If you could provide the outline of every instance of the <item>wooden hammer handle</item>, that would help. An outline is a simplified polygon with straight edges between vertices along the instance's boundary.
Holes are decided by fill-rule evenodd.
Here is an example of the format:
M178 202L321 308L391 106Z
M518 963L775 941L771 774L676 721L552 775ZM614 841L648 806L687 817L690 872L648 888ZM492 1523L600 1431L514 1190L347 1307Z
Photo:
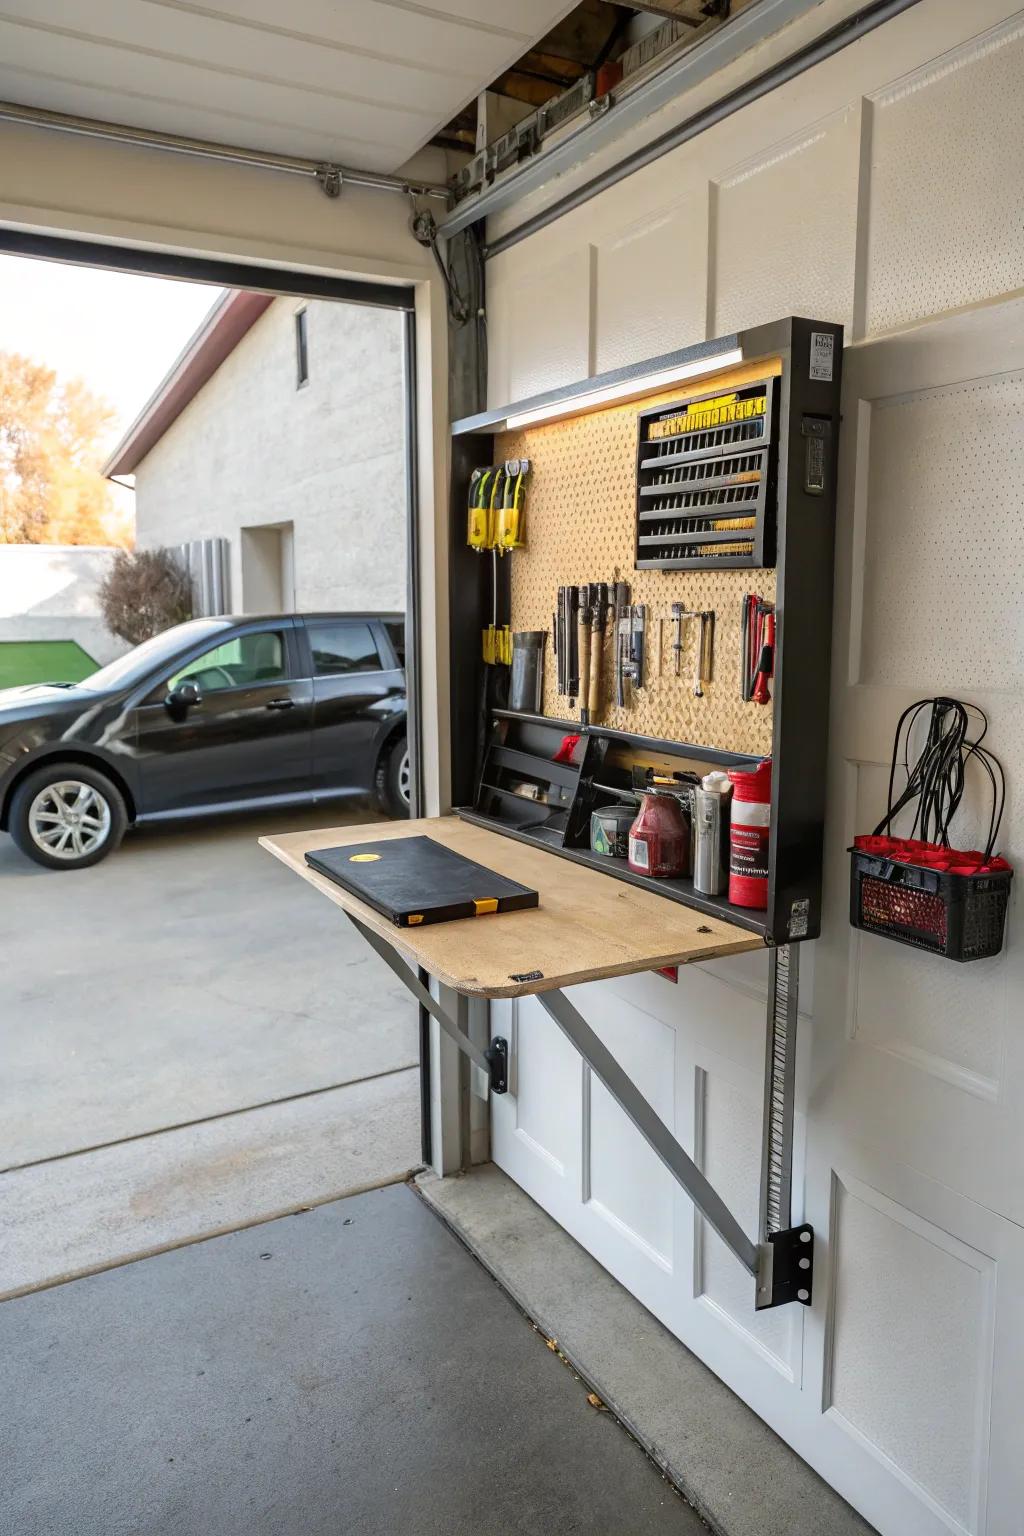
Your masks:
M589 676L588 709L590 720L594 721L601 710L601 689L603 654L605 638L605 630L603 625L595 623L592 630L589 663Z
M577 628L578 644L579 678L579 695L581 711L586 711L590 685L591 667L589 622L585 615L585 610L580 608Z

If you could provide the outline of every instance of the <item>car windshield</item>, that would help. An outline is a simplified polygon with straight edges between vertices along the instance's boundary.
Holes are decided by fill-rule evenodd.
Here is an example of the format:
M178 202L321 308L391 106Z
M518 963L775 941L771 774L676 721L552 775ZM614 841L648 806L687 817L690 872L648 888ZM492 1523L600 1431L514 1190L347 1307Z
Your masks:
M149 639L84 679L78 686L95 691L104 691L141 681L165 662L172 662L176 656L193 645L217 634L231 621L221 618L195 620L176 626Z

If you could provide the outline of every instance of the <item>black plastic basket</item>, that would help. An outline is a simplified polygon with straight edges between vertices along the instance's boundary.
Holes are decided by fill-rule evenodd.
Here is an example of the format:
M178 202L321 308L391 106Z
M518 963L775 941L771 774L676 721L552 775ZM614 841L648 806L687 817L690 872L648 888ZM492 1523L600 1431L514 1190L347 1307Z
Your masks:
M956 874L905 863L851 848L851 890L850 913L853 926L954 960L963 962L995 956L1001 949L1013 870L973 875Z

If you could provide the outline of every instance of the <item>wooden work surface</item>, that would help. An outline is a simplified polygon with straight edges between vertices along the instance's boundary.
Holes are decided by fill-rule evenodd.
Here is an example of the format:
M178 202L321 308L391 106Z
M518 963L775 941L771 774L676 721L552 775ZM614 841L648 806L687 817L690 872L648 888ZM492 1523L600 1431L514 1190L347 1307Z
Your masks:
M340 827L260 838L261 845L344 910L384 938L432 976L461 993L491 998L512 997L761 948L762 938L714 917L709 917L598 872L453 817ZM306 865L305 854L313 850L425 834L464 856L538 891L540 905L535 909L402 929ZM542 973L530 981L515 981L515 975Z

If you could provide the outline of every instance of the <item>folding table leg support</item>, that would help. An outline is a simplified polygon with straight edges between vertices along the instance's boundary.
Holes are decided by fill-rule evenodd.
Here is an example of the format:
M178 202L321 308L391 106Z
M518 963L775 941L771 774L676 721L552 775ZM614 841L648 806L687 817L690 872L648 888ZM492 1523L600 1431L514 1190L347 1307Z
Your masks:
M458 1018L453 1018L420 980L415 971L400 959L394 947L350 913L346 913L355 928L419 1003L435 1018L440 1026L454 1041L459 1048L483 1073L492 1092L503 1093L507 1091L507 1071L508 1059L507 1042L501 1039L495 1040L483 1051L468 1035Z
M765 1233L759 1243L753 1242L705 1176L587 1022L559 989L537 994L537 999L570 1041L711 1226L756 1281L755 1304L759 1310L794 1300L809 1303L812 1238L810 1227ZM789 1131L779 1153L783 1162L792 1152L792 1072L782 1093L787 1098ZM769 1044L769 1063L776 1062ZM785 1186L788 1195L788 1164Z

